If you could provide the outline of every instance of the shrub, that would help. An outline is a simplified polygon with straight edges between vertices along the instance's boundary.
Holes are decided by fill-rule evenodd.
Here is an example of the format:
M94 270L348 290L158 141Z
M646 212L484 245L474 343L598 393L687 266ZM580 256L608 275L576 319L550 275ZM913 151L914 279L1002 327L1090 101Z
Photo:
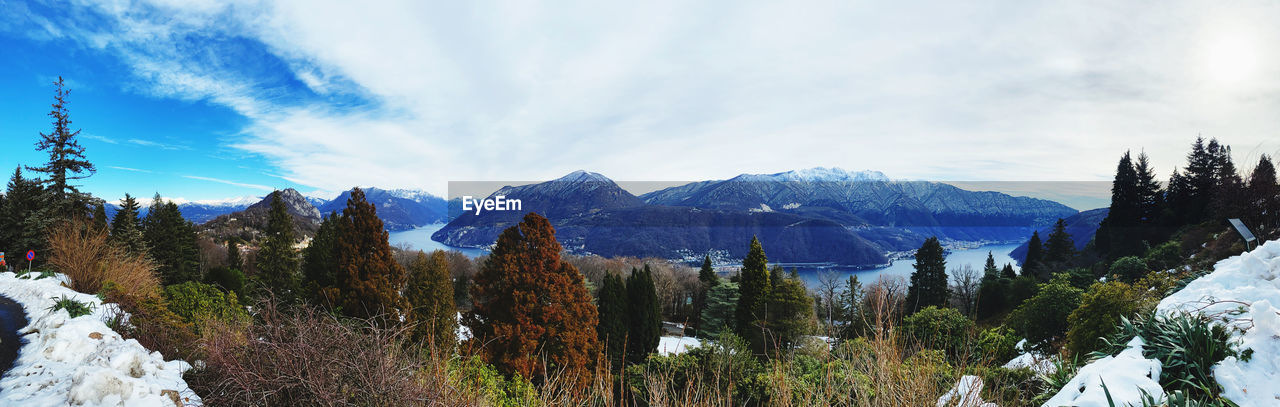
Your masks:
M929 306L905 318L902 323L903 333L914 340L921 346L932 349L942 350L953 356L960 354L963 347L968 341L970 331L973 327L974 323L958 311L952 308L938 308L934 306Z
M206 274L204 281L205 283L215 285L220 287L227 292L234 293L241 299L245 293L244 287L246 282L246 278L243 272L238 269L224 266L210 269Z
M207 321L213 319L220 320L233 325L242 325L248 322L249 317L244 307L240 305L235 292L224 293L215 286L191 281L165 287L163 293L169 310L181 317L184 322L191 324L195 332L199 333Z
M1172 269L1181 265L1186 261L1182 254L1181 244L1176 240L1170 240L1166 242L1150 249L1145 254L1143 260L1149 267L1155 270L1167 270Z
M1009 316L1008 323L1018 334L1026 338L1030 344L1041 350L1048 350L1052 342L1061 339L1066 333L1068 328L1067 319L1069 314L1079 306L1083 290L1073 287L1065 281L1056 280L1050 283L1042 284L1036 295L1014 310Z
M155 273L156 265L141 254L130 254L108 240L107 231L91 227L84 221L66 220L51 228L48 237L51 254L47 265L57 272L67 275L71 281L71 288L82 293L99 293L106 282L114 282L117 290L128 296L139 298L157 294L160 286Z
M468 398L487 401L489 405L500 407L513 407L537 405L539 400L538 392L530 382L517 374L509 378L505 377L491 365L485 363L477 356L450 359L449 365L449 381L460 385L460 389Z
M977 356L994 362L1001 365L1018 356L1019 352L1016 347L1021 338L1013 332L1013 330L1004 326L1000 326L981 331L978 336L977 343L978 351Z
M72 319L81 316L91 314L94 308L93 304L82 302L63 296L52 306L48 309L51 311L66 310Z
M1035 277L1028 275L1024 275L1013 279L1010 283L1008 291L1008 299L1007 303L1010 308L1015 308L1035 295L1039 288L1039 282Z
M1229 356L1236 356L1246 360L1251 356L1251 350L1239 351L1237 343L1232 340L1227 328L1200 314L1181 313L1169 316L1151 314L1133 321L1123 317L1117 330L1103 342L1103 349L1093 356L1112 355L1119 353L1130 339L1136 336L1142 337L1145 343L1144 357L1160 360L1162 367L1159 383L1168 392L1181 391L1190 399L1209 402L1216 401L1221 390L1213 376L1212 369L1215 364Z
M1108 336L1114 331L1121 318L1133 317L1138 311L1143 299L1142 292L1135 287L1119 281L1113 281L1105 283L1095 283L1083 296L1079 307L1068 315L1067 349L1071 354L1085 355L1097 349L1103 338Z
M1112 279L1117 279L1129 283L1133 283L1142 278L1149 270L1147 264L1137 257L1133 256L1127 256L1116 260L1111 266L1109 271L1109 275L1113 276Z
M108 316L107 324L124 337L135 339L147 349L160 352L167 357L195 360L200 356L197 338L191 325L169 309L163 297L157 293L141 295L132 295L113 282L106 282L99 295L107 302L116 303L119 310Z
M1068 282L1074 287L1082 289L1086 289L1098 281L1098 280L1088 268L1077 267L1069 269L1063 272Z

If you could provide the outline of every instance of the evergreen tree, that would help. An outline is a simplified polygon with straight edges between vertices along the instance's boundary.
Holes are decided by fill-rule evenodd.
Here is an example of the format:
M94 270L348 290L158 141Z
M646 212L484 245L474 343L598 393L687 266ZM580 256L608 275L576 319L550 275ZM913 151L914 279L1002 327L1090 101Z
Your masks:
M415 324L410 339L415 343L431 341L434 349L449 354L456 345L456 337L457 321L452 284L445 252L437 250L428 256L420 250L410 264L408 281L404 294L412 310L409 314L409 320Z
M139 205L135 198L126 193L125 198L121 200L120 207L112 220L111 229L111 239L131 254L146 254L147 250L144 237L142 224L139 218Z
M626 282L627 300L628 331L626 352L628 363L641 363L646 359L648 354L656 351L660 339L662 328L661 314L651 270L647 263L642 270L633 269Z
M803 335L808 334L815 320L813 299L808 295L805 285L798 277L793 275L780 279L777 284L771 287L767 309L767 315L770 341L773 345L772 349L782 350L791 349L798 338Z
M983 271L983 276L980 282L977 301L977 306L978 318L987 318L997 313L1001 310L1005 308L1005 295L1009 282L1013 277L1006 278L1002 276L1001 270L996 266L993 254L989 252ZM1009 272L1013 271L1009 266Z
M40 133L41 139L36 145L37 150L48 152L49 160L45 165L38 167L28 167L26 169L49 175L44 181L50 194L49 198L54 217L61 218L86 215L90 196L79 191L76 185L72 185L71 181L87 178L96 172L94 165L85 159L84 150L76 138L81 130L70 131L71 122L66 99L70 91L64 87L64 81L60 76L54 83L56 89L52 109L48 115L53 118L53 130L50 134Z
M764 328L765 312L771 286L770 274L767 268L767 258L761 245L757 238L753 236L747 255L744 259L740 273L739 290L739 300L735 313L735 329L738 335L748 340L757 352L762 352L765 344L761 330Z
M597 303L599 315L599 322L597 326L597 332L598 338L603 347L607 358L614 369L621 368L624 358L628 335L627 291L621 275L610 272L606 272L598 296Z
M1251 209L1247 218L1251 225L1268 234L1260 237L1271 236L1280 225L1280 187L1277 183L1277 177L1274 165L1269 157L1263 154L1251 173L1248 184L1248 195L1247 202Z
M105 211L105 204L100 201L96 203L92 217L92 225L96 231L107 231L109 228L107 217Z
M555 239L555 230L547 219L535 213L528 213L518 225L508 228L501 233L489 257L476 275L471 289L474 306L463 318L473 334L472 344L482 358L504 374L519 374L538 384L544 383L546 372L561 372L561 376L575 381L560 384L571 388L583 388L591 383L590 374L598 361L599 349L596 327L598 323L597 309L592 303L582 275L575 267L560 258L561 246Z
M1028 244L1028 249L1022 265L1022 275L1027 276L1033 276L1042 280L1047 281L1049 274L1044 272L1043 261L1044 263L1043 245L1042 241L1038 234L1038 231L1033 231L1033 234Z
M739 296L740 288L736 282L723 282L713 287L708 291L707 304L701 315L703 326L698 335L705 338L717 339L720 333L730 331L732 329L736 313L736 308L739 302Z
M942 307L946 305L949 296L944 251L937 237L929 237L916 252L914 270L910 277L910 283L905 301L908 315L931 305Z
M1230 218L1241 218L1245 211L1244 203L1246 198L1245 193L1245 185L1232 160L1230 147L1223 145L1214 152L1215 184L1210 200L1210 213L1216 222L1224 222Z
M1187 224L1198 223L1206 218L1208 208L1212 198L1212 193L1217 183L1217 160L1216 156L1220 147L1216 139L1210 140L1207 147L1202 137L1197 137L1187 158L1188 163L1182 176L1185 180L1180 180L1178 199L1170 202L1179 224Z
M375 206L365 200L365 193L359 188L353 188L340 221L342 234L338 242L337 258L336 289L329 292L333 295L331 303L338 305L346 315L363 318L376 318L379 323L386 324L398 321L407 304L399 293L405 283L405 271L394 259L382 221L377 217Z
M842 292L839 301L839 307L844 325L839 334L843 338L853 338L864 335L868 332L870 327L868 323L872 318L866 315L866 308L862 305L863 293L862 286L856 275L850 275Z
M1012 265L1013 264L1006 263L1001 271L1001 276L1002 278L1011 280L1017 277L1017 275Z
M262 288L270 291L277 298L283 302L288 303L297 299L300 285L298 276L299 264L298 254L293 247L295 240L291 218L280 196L280 191L275 191L271 195L267 226L263 233L263 238L256 256L256 279L262 284Z
M336 211L324 217L310 245L303 250L302 267L302 286L314 302L331 306L336 304L326 302L326 297L321 293L325 291L336 292L337 279L339 242L343 234L341 227L344 222Z
M695 305L694 310L695 314L694 323L695 333L702 328L700 316L706 305L708 291L721 281L714 271L709 255L706 255L699 271L699 287L694 299Z
M152 259L156 261L158 267L157 271L165 286L200 280L199 253L196 243L196 234L194 225L183 218L177 205L172 202L166 202L157 193L153 199L148 214L142 222L143 228L143 238Z
M227 258L226 262L228 267L239 270L243 268L243 259L242 261L240 250L238 245L234 239L229 239L227 242Z
M40 253L47 247L44 236L45 230L52 222L48 205L48 195L38 180L24 178L19 166L8 182L3 206L0 206L0 250L8 253L6 261L16 269L27 267L24 255L27 250L34 250ZM40 265L46 257L37 256L35 263Z
M1149 157L1141 152L1134 167L1137 181L1136 186L1137 195L1139 202L1139 224L1142 228L1140 238L1147 242L1156 242L1166 240L1168 232L1164 230L1165 191L1164 193L1149 162Z
M1060 218L1055 224L1053 229L1045 242L1044 263L1051 274L1064 270L1069 266L1075 255L1074 243L1072 238L1065 229L1065 221Z
M1110 258L1139 253L1143 250L1141 243L1142 237L1141 228L1144 209L1139 173L1132 162L1130 153L1126 151L1119 162L1111 190L1112 194L1108 215L1101 223L1095 238L1096 247ZM1047 281L1047 275L1037 272L1036 275Z

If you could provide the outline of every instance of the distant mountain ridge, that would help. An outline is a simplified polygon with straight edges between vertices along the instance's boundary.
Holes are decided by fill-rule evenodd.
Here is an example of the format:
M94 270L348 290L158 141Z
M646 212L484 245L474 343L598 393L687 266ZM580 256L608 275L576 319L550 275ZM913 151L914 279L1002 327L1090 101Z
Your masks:
M1072 238L1076 251L1082 250L1094 237L1101 222L1109 212L1109 208L1099 208L1081 212L1070 217L1064 218L1065 229ZM1025 260L1030 241L1025 241L1008 254L1013 258L1020 264ZM1042 240L1046 239L1052 230L1051 226L1037 230ZM1029 240L1030 234L1026 238Z
M435 223L447 222L448 204L444 199L422 191L403 189L386 190L372 187L363 189L366 201L376 205L378 217L384 222L384 227L389 231L400 231ZM334 212L341 213L350 198L351 190L343 192L333 199L319 205L318 209L324 216Z
M218 216L211 220L200 225L199 230L219 240L224 240L230 237L238 237L247 241L255 240L266 227L273 195L269 194L266 197L242 210ZM292 218L295 235L301 238L313 236L318 229L321 218L320 212L299 192L291 188L278 191L287 212Z

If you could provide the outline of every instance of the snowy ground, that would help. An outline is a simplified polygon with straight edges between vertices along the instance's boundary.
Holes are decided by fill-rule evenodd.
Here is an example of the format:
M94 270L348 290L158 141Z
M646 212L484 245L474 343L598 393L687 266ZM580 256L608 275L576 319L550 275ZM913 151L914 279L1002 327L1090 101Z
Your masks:
M1182 290L1162 300L1156 310L1162 313L1195 312L1210 316L1234 328L1231 332L1241 344L1241 349L1252 349L1253 356L1247 363L1231 356L1213 367L1215 378L1224 389L1223 396L1243 407L1280 405L1280 314L1276 307L1280 302L1280 241L1269 241L1253 251L1217 262L1214 272L1193 281ZM1117 405L1131 404L1142 405L1136 389L1151 387L1144 379L1154 370L1157 376L1160 368L1158 361L1142 359L1141 353L1133 354L1135 342L1130 342L1131 347L1114 358L1104 358L1083 367L1078 376L1045 405L1107 406L1105 398L1100 401L1089 395L1101 394L1100 382L1104 379Z
M175 360L166 362L160 353L148 351L135 340L122 338L103 323L111 311L113 304L102 305L96 296L76 292L62 285L65 275L31 281L6 272L0 274L0 294L9 297L24 307L30 324L19 331L25 341L12 368L0 381L0 405L40 407L47 406L155 406L200 405L200 400L187 386L181 374L191 367L185 361ZM92 314L72 318L66 310L51 311L53 304L63 297L94 305Z
M690 349L699 347L701 344L699 339L692 337L683 336L679 337L671 336L662 336L657 350L659 354L664 355L682 354Z
M1056 369L1054 362L1054 357L1043 355L1037 352L1026 350L1024 348L1027 342L1024 338L1016 344L1016 349L1025 352L1006 363L1003 367L1011 369L1026 368L1030 369L1038 374L1047 375L1054 373Z

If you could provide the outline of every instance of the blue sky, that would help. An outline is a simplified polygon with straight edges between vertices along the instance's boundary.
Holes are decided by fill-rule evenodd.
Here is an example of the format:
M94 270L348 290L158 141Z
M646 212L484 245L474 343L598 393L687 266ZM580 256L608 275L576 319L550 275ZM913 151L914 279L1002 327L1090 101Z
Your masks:
M1017 1L964 4L953 2L646 2L642 4L377 1L29 1L1 0L0 122L0 166L36 165L44 158L30 149L39 131L47 131L52 78L62 74L73 89L69 108L98 174L84 182L87 190L112 200L126 192L200 200L262 194L273 188L336 192L354 185L424 189L444 196L446 181L550 179L581 168L622 180L704 180L819 166L880 170L895 178L979 181L1107 181L1123 150L1145 150L1163 176L1179 164L1197 133L1232 144L1239 166L1248 169L1260 154L1280 152L1280 29L1280 6L1266 2L1233 2L1226 6L1199 2L1078 2L1047 4Z

